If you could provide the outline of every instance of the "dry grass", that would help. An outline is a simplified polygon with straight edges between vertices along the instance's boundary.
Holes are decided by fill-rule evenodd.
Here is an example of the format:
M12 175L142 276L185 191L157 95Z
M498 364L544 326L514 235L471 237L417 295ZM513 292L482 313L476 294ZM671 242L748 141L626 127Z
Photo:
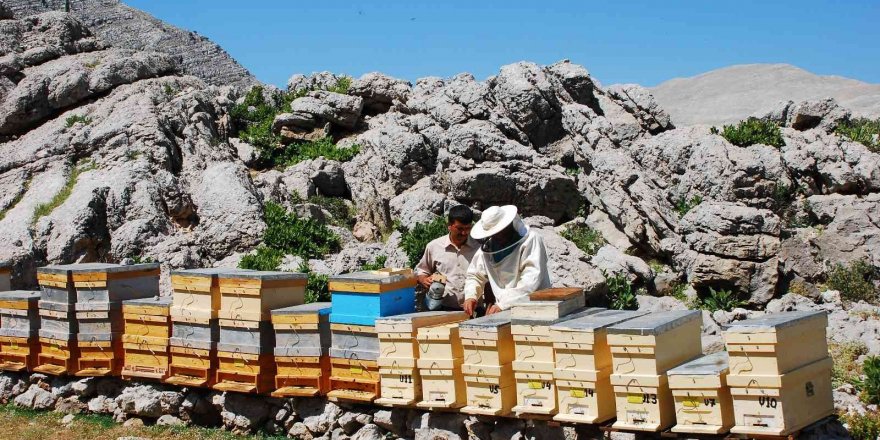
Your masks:
M114 422L110 415L77 415L75 420L69 427L61 423L64 414L23 409L10 404L0 406L0 438L28 440L116 440L120 437L138 437L150 439L165 440L259 440L275 438L258 435L252 436L241 436L219 429L192 427L174 427L158 426L126 427ZM285 438L283 435L276 438Z

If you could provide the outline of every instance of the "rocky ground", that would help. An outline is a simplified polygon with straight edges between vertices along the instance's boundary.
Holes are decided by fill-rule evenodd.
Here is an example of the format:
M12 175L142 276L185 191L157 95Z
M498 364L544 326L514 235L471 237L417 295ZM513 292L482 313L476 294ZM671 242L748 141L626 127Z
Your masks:
M593 299L601 301L608 289L605 277L624 276L639 292L639 306L651 309L678 308L723 288L743 294L744 308L704 314L705 351L719 350L719 328L733 320L778 310L812 308L829 310L833 342L862 341L865 355L880 354L880 310L824 286L836 265L863 261L875 270L880 266L880 155L835 134L834 128L849 112L830 100L783 104L765 117L780 124L785 146L735 146L706 127L678 128L647 91L636 84L600 88L584 68L564 61L546 67L524 62L508 65L484 82L464 73L451 78L422 78L415 85L374 72L355 80L344 94L321 90L340 79L331 73L291 77L290 90L310 89L272 122L274 131L287 141L329 135L341 146L358 145L361 151L349 162L315 159L280 168L261 167L261 150L231 136L231 108L244 97L244 89L211 85L186 73L178 56L112 46L71 15L55 11L13 20L10 10L0 7L0 164L0 259L12 260L16 287L35 287L35 269L43 264L151 258L162 263L166 293L168 269L234 265L264 239L263 206L271 201L308 216L326 219L327 213L304 206L303 200L318 194L345 198L357 213L353 231L333 226L342 241L342 250L307 262L313 271L328 274L347 272L382 254L390 265L406 264L395 222L408 227L442 214L449 206L462 202L479 210L495 204L517 204L549 248L552 276L556 285L585 286ZM274 424L294 434L305 428L317 438L337 428L360 439L392 429L432 429L431 419L453 420L456 428L482 430L488 422L433 415L396 415L407 423L385 422L397 413L345 411L345 417L356 419L349 427L308 418L340 410L329 403L301 413L282 402L264 401L258 423L232 412L229 427ZM47 379L5 376L9 398L31 406L53 386ZM572 225L589 225L602 239L590 255L562 236ZM169 391L192 405L221 408L244 397ZM115 400L97 411L117 412L117 394L99 393ZM866 410L840 395L839 407ZM284 266L293 270L301 260L289 255ZM172 411L167 415L183 419L189 415ZM165 415L154 408L147 418ZM61 397L85 398L75 391Z

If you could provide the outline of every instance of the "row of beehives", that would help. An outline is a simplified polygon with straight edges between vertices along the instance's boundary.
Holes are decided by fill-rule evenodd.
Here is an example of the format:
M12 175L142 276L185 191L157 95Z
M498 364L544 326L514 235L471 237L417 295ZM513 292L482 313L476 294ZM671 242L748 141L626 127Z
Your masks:
M352 274L331 281L333 308L326 304L302 305L305 275L215 269L173 272L174 299L145 298L125 301L120 309L125 331L108 347L90 347L94 342L80 337L77 345L57 339L56 319L43 306L58 301L62 284L77 299L74 310L85 312L67 326L88 320L96 306L124 296L115 279L135 279L136 268L86 267L60 269L68 278L65 285L51 270L41 271L40 313L52 334L40 330L40 338L16 339L6 332L7 324L34 332L34 292L22 302L7 294L0 305L2 338L0 368L30 369L55 374L99 375L120 373L126 377L146 377L187 386L211 386L224 390L291 396L326 394L332 398L376 402L380 404L455 409L474 414L540 416L573 423L600 423L617 418L617 428L660 431L674 425L674 431L722 433L734 425L734 432L784 434L831 413L830 368L825 341L825 320L822 314L785 314L761 320L741 322L724 332L731 363L724 354L700 358L700 313L692 312L643 313L583 308L583 297L532 296L533 302L501 314L470 321L460 312L401 314L413 306L413 278L388 272Z

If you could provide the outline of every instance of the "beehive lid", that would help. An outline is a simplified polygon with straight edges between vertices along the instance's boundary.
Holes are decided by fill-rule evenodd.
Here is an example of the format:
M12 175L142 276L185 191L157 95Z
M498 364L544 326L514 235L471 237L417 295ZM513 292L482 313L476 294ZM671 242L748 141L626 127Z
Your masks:
M401 273L379 270L374 271L359 271L330 277L328 281L335 282L358 283L371 284L391 284L403 281L413 277L412 272L408 270Z
M382 317L376 319L376 325L385 324L401 324L410 323L421 318L439 318L452 316L464 313L460 311L427 311L425 312L418 312Z
M675 310L663 312L647 314L633 319L616 324L608 328L609 333L620 334L647 335L656 335L664 333L693 321L701 319L701 312L697 310Z
M607 309L591 307L592 308L584 308L577 310L572 313L556 319L529 319L517 318L511 319L511 324L514 325L550 325L549 324L562 322L573 319L577 319L587 317L606 310Z
M784 328L795 325L800 324L812 319L824 319L826 315L826 311L794 311L769 314L761 317L736 322L725 327L725 331L741 333L759 333L775 331Z
M331 311L331 303L327 302L318 302L314 303L292 306L276 309L271 311L271 315L293 315L310 314L329 315Z
M121 273L135 271L140 271L157 269L160 267L159 263L149 263L129 265L124 265L105 263L84 263L80 264L60 265L51 265L40 269L47 273Z
M13 291L0 292L0 301L6 300L7 301L16 301L35 300L39 300L40 296L40 291L29 291L17 290Z
M463 331L465 329L479 331L489 331L496 332L498 328L502 327L511 323L510 311L503 311L498 313L466 321L460 323L460 327Z
M688 362L672 369L667 372L668 375L717 375L729 372L729 359L727 351L721 351L716 353L704 356Z
M123 301L123 305L132 306L146 306L165 307L169 307L172 303L172 296L155 296L146 298L132 299Z
M560 288L552 288L540 290L532 293L529 296L530 301L562 301L585 293L583 288L576 288L562 287Z
M632 319L648 314L647 312L639 311L617 310L602 310L597 313L571 319L565 319L551 326L552 330L571 331L593 331L604 328Z
M171 271L171 275L176 275L192 277L216 277L222 274L229 274L243 272L247 270L235 268L198 268L196 269L180 269Z
M223 279L257 279L265 281L307 280L309 274L303 273L276 271L259 271L241 270L236 272L225 271L218 274L218 278Z

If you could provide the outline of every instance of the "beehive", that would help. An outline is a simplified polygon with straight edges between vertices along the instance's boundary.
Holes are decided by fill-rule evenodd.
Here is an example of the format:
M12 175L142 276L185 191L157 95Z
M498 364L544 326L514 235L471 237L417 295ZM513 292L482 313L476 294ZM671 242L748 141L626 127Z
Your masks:
M214 388L223 391L230 391L262 393L274 388L275 373L274 352L275 343L274 332L271 321L244 321L219 319L219 341L217 346L218 368Z
M156 297L123 301L124 332L122 337L124 356L123 366L121 374L123 378L144 378L162 380L167 379L170 360L168 349L171 334L170 315L171 297Z
M377 318L415 312L415 292L416 280L411 270L383 269L375 271L362 271L331 277L329 283L333 312L331 316L331 323L374 326Z
M329 390L330 365L329 358L330 332L329 315L331 310L330 303L313 303L271 310L271 318L275 333L275 346L274 351L276 368L275 385L276 390L271 393L277 397L300 396L314 396L320 394L326 394Z
M726 378L729 370L727 352L720 352L704 356L667 371L669 385L675 402L676 418L676 425L672 428L672 432L703 434L719 434L728 432L733 425L733 405Z
M217 343L219 339L219 328L217 319L201 320L197 321L193 317L190 322L176 321L172 320L172 336L169 340L169 351L171 358L168 376L164 382L182 386L207 387L212 386L216 378L217 358Z
M649 375L651 376L663 374L669 369L691 360L701 355L701 312L694 310L675 310L640 316L609 327L607 331L607 341L611 349L613 374Z
M465 383L461 370L463 351L459 334L458 322L443 324L419 328L417 335L419 350L419 357L416 361L421 381L422 399L416 406L423 408L441 408L450 409L459 408L465 405L467 396Z
M11 274L12 266L11 262L5 261L0 263L0 291L11 291Z
M600 423L614 418L616 413L615 398L610 380L612 361L606 335L607 327L646 314L646 312L615 310L606 310L584 317L562 321L550 326L550 338L553 342L555 365L553 375L557 391L558 413L553 419L562 422L587 423Z
M171 272L172 299L171 316L173 321L191 321L204 322L218 317L221 296L218 281L219 274L235 274L243 270L232 268L202 268L198 269L176 270Z
M330 351L331 365L330 392L327 396L335 400L349 400L367 402L371 402L380 396L380 379L377 360L379 356L379 346L378 337L374 326L367 326L331 323L331 344Z
M618 429L626 429L648 431L660 431L668 428L675 423L675 407L665 371L701 355L700 333L701 329L701 312L677 310L645 315L613 325L607 329L607 339L612 355L612 370L611 381L615 395L617 419L613 426Z
M730 431L738 434L783 436L791 434L817 421L834 413L834 403L832 394L831 377L832 359L827 357L780 375L728 375L727 380L733 401L735 426Z
M516 402L516 391L511 364L514 358L514 346L512 337L509 311L504 311L499 313L459 323L459 335L461 339L463 351L462 373L466 385L467 405L460 410L465 413L498 416L508 416Z
M827 357L828 353L826 338L827 315L822 310L812 312L785 312L768 315L764 317L735 322L722 333L730 356L730 375L780 375Z
M537 291L529 295L530 301L516 304L511 308L511 319L515 321L519 319L541 321L550 321L558 319L582 309L586 301L583 288L551 288Z
M78 353L75 340L77 332L74 308L76 301L76 294L70 268L66 266L46 266L38 269L37 275L40 286L40 297L38 304L40 318L39 341L39 351L34 371L49 374L58 375L72 373L78 368Z
M39 319L37 305L41 293L33 291L11 291L0 293L0 370L11 371L23 371L35 367L39 347L38 337Z
M235 321L271 321L271 310L296 305L304 304L305 290L308 276L304 273L298 273L267 271L240 271L235 273L222 273L218 275L218 281L221 297L220 301L219 318Z
M435 311L406 314L376 319L376 330L378 334L380 355L378 359L381 383L381 398L376 400L376 404L391 406L404 406L416 404L422 397L421 380L416 362L419 357L419 346L417 338L419 329L429 326L467 320L467 315L459 311Z
M555 319L548 320L513 318L510 323L514 342L515 358L512 365L516 382L517 404L513 409L518 415L531 414L554 415L557 411L557 392L554 382L553 373L555 368L553 344L550 335L550 325L563 321L589 316L604 310L600 308L579 309L574 313ZM513 306L514 314L521 305Z

